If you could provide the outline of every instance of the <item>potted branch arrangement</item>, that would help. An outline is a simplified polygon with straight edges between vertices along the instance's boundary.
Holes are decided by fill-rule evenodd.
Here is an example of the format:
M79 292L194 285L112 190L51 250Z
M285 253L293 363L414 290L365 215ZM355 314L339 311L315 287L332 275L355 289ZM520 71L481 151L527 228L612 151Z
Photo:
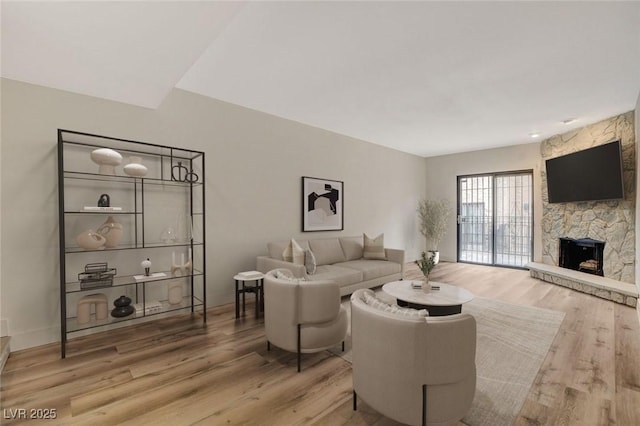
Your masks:
M446 233L447 222L451 213L451 208L449 204L446 200L430 200L424 199L420 201L417 211L420 221L420 232L425 237L427 250L431 253L436 265L439 261L439 255L438 246Z
M415 262L418 266L422 272L425 278L422 284L422 290L428 293L431 288L429 281L429 275L436 265L434 260L434 256L432 252L430 252L430 255L423 251L420 259L416 260Z

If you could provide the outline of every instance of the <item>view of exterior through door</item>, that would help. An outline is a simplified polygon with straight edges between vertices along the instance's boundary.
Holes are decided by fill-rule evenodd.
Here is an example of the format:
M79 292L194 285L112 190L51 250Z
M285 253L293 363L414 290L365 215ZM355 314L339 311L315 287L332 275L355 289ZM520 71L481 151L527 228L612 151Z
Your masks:
M533 248L533 171L523 171L465 176L458 176L458 204L457 208L458 218L458 261L501 266L523 267L532 260Z

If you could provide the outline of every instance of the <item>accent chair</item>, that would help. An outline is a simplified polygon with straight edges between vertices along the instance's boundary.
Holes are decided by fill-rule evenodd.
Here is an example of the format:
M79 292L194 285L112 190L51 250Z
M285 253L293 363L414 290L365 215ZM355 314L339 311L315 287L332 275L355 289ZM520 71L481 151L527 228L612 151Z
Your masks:
M268 351L271 349L271 344L288 351L297 353L298 372L301 372L301 354L319 352L330 348L342 343L343 350L348 324L348 317L346 309L341 306L340 288L337 283L330 281L307 281L295 278L291 272L285 269L276 269L266 273L264 280L264 317Z
M464 417L471 405L475 393L476 379L476 322L473 316L464 313L438 317L420 316L418 311L413 315L384 311L379 304L371 303L372 290L361 289L353 293L351 297L353 376L353 409L356 410L358 396L371 407L390 419L412 425L446 425L455 423Z

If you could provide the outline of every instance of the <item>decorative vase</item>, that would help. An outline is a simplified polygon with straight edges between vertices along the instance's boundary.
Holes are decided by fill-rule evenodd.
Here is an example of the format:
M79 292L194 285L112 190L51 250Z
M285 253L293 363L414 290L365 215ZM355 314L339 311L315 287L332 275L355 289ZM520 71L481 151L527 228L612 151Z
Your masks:
M181 280L174 280L169 282L168 287L168 302L173 305L181 303L183 297L182 290L182 284Z
M437 265L439 262L439 258L440 254L438 250L430 250L429 252L430 254L431 252L434 264L435 265Z
M134 177L142 177L146 175L148 171L147 167L140 163L142 162L141 157L135 156L130 156L129 159L129 163L123 167L124 172L128 175Z
M135 309L131 304L131 299L123 295L116 299L113 303L115 307L111 312L111 315L118 318L127 316L133 313Z
M162 232L160 236L161 241L166 244L172 244L176 242L176 232L174 228L169 226L165 228Z
M106 242L106 238L100 234L90 229L79 234L76 238L76 243L82 248L86 250L95 250L103 247Z
M422 284L422 288L423 292L428 293L431 291L431 285L430 285L428 276L425 276L425 279Z
M121 164L122 160L122 155L118 153L118 152L108 148L99 148L91 152L90 157L93 162L99 165L99 169L98 173L108 175L115 175L115 166Z
M109 216L105 222L97 229L97 233L101 235L106 239L105 246L107 248L113 248L117 247L122 238L123 234L123 225L114 220L112 216Z

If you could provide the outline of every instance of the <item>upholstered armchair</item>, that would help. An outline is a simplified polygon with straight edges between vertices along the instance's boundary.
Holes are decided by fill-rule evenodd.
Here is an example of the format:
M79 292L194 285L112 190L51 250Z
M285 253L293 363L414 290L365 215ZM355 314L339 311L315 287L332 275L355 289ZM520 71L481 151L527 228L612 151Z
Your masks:
M343 350L348 323L347 311L341 305L340 290L337 283L330 281L306 281L293 278L292 272L282 269L278 269L267 272L264 279L264 318L268 349L271 350L271 344L288 351L297 353L298 373L301 369L301 354L319 352L335 346L342 342Z
M468 314L434 317L416 315L408 316L384 311L371 302L372 291L363 289L353 293L351 298L353 373L353 409L356 410L358 397L371 407L388 418L411 425L445 425L455 423L464 417L471 405L475 393L476 377L475 357L476 347L476 323L474 318Z

